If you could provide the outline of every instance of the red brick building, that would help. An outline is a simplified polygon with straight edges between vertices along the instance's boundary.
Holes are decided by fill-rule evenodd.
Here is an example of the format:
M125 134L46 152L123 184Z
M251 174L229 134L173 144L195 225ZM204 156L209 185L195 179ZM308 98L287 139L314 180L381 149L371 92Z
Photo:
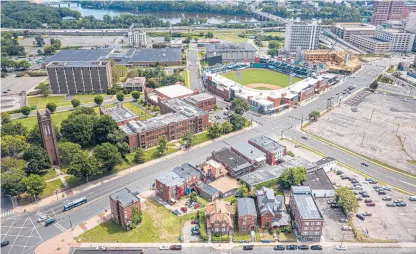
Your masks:
M276 141L269 138L265 136L257 136L259 137L255 137L248 140L248 143L255 147L266 154L266 163L270 165L277 165L284 158L282 157L286 155L286 147L280 144Z
M299 240L304 241L308 241L319 242L322 235L322 231L324 223L323 217L317 206L313 197L310 187L306 186L292 186L290 193L290 200L289 204L291 212L295 220L293 226L297 235Z
M255 204L254 199L250 198L239 198L237 201L237 210L238 222L239 232L243 233L247 233L251 231L255 231L257 227L257 213Z
M121 227L125 229L129 229L130 227L134 206L137 210L137 212L141 212L141 206L140 199L135 195L127 188L124 188L110 195L110 204L112 216L113 220L122 226Z
M108 114L109 115L115 120L118 126L121 126L126 124L131 121L135 121L140 120L140 117L134 114L134 113L127 109L123 107L122 103L118 103L117 106L108 108L100 107L99 112L100 110L100 115Z
M206 217L207 231L213 233L230 234L228 233L233 232L234 226L234 215L235 217L234 207L229 203L222 200L217 200L207 205L206 210Z
M160 175L155 178L155 186L157 195L161 197L165 201L174 203L179 200L185 195L189 193L191 189L195 187L200 179L201 175L197 169L188 163L184 163L180 167L176 167L171 171L169 171Z
M216 97L213 96L207 93L202 93L198 94L186 97L184 100L193 105L203 110L208 111L213 109L216 104Z
M149 104L160 106L161 102L163 102L170 99L179 98L183 98L194 95L198 94L200 92L197 90L192 90L184 86L182 82L181 82L174 85L166 86L154 89L152 88L146 88L144 93L145 99Z
M274 196L274 190L264 187L256 191L257 205L258 209L260 218L260 228L274 228L279 227L286 226L290 225L290 215L286 211L284 201L284 196Z

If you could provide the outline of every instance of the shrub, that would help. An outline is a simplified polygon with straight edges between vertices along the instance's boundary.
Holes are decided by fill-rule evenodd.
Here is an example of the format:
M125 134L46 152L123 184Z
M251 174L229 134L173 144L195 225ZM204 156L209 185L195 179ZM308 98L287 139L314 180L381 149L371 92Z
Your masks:
M26 72L29 76L34 77L43 76L47 76L47 72L45 71L30 71Z

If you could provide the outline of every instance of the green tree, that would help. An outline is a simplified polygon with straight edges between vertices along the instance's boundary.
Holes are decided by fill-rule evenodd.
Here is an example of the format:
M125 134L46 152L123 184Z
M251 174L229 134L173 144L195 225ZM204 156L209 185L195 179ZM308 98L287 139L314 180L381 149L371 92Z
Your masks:
M291 167L293 168L288 168L283 171L279 179L280 186L284 189L288 189L293 185L298 185L303 181L307 181L306 170L304 167Z
M95 143L100 144L108 141L108 135L114 131L119 128L118 127L116 121L110 116L106 114L104 114L95 121L94 129Z
M277 54L278 56L278 50L275 48L271 49L270 48L267 52L267 54L271 56L272 58L276 56Z
M140 95L141 95L139 91L133 91L131 94L133 98L137 101L140 97Z
M193 190L190 194L190 201L197 202L197 193L194 191Z
M271 49L276 49L280 48L280 43L276 41L272 40L273 41L269 41L268 48Z
M103 144L96 146L96 147L93 152L93 155L96 159L100 169L101 169L108 172L112 171L115 167L117 165L122 163L122 158L116 146L113 145L109 143L103 143Z
M20 111L24 116L28 117L31 111L31 108L28 106L25 106L21 107Z
M233 130L239 130L245 127L246 119L241 115L237 114L233 114L231 117L230 122L232 124L233 128Z
M102 104L104 100L103 96L99 95L98 95L94 97L94 103L95 101L96 105L101 106L101 104Z
M68 118L61 123L61 130L62 136L71 142L81 145L81 147L85 147L89 146L93 144L95 122L98 120L96 116L87 115L83 114L79 114Z
M157 149L159 156L162 156L166 154L168 149L167 144L168 146L168 141L165 136L162 136L159 140L158 144Z
M69 118L74 117L74 116L83 114L85 115L96 116L97 114L94 110L94 109L89 107L79 106L73 111L72 112L68 117Z
M140 164L145 162L145 157L144 150L142 148L138 148L135 153L134 159L134 163L135 162Z
M11 118L9 113L5 112L2 112L1 115L1 124L3 125L11 122Z
M55 47L51 45L47 45L49 46L45 46L44 49L44 54L47 55L51 55L55 53L56 51Z
M21 152L25 150L27 146L26 142L26 138L23 136L13 136L7 135L2 137L1 148L1 156L4 157L9 156L14 157L18 155Z
M126 133L118 128L114 130L107 135L107 140L112 144L116 144L120 142L126 142L126 137L127 137Z
M74 108L76 108L81 105L81 103L79 99L75 98L71 100L71 103Z
M52 113L54 113L55 112L57 107L56 103L52 102L48 102L46 105L46 108Z
M121 155L123 159L126 159L126 155L130 153L130 147L127 142L117 142L115 145L117 149Z
M51 46L53 47L55 51L61 49L62 44L60 40L59 39L51 38L50 41Z
M231 105L231 109L236 113L241 115L245 112L249 110L249 106L248 101L240 98L234 98L232 101Z
M88 181L89 181L89 177L100 174L101 172L98 167L97 162L95 157L88 154L88 152L80 150L72 154L72 159L67 171L69 175L70 174L80 178L84 178Z
M35 197L38 196L43 193L43 192L46 187L46 183L44 179L40 176L36 174L32 174L27 177L28 178L23 179L23 183L25 184L27 191L27 193Z
M209 32L206 33L206 38L213 38L214 37L213 33L209 31Z
M336 200L342 207L345 213L347 214L351 212L357 212L357 209L360 207L356 197L352 191L347 187L343 186L336 189Z
M313 112L309 113L309 117L310 121L316 121L320 116L320 112L318 111L311 111Z
M63 143L58 143L58 148L60 157L60 161L62 165L69 165L74 159L75 155L81 152L81 146L78 144L70 142L61 142Z
M191 147L193 142L195 138L195 136L193 132L194 131L190 131L186 133L182 138L182 140L186 148L187 148Z
M209 125L208 130L209 135L213 138L217 138L217 137L221 136L221 135L223 132L222 127L220 123L214 122L216 123L212 123L214 124Z
M128 70L126 66L120 65L115 65L113 66L112 67L112 81L113 83L117 83L119 82L121 77L123 77L127 76L128 72Z
M116 97L119 102L120 102L124 101L124 97L125 97L123 93L120 92L116 94Z
M138 211L137 207L133 206L132 211L132 222L131 220L132 227L135 227L142 222L142 213Z
M50 160L46 151L43 147L36 145L31 145L30 147L25 150L23 157L24 160L28 162L27 166L26 167L26 171L32 173L40 173L40 171L50 168L51 165Z
M43 82L39 84L36 88L36 89L40 91L41 94L45 97L47 97L51 92L50 87L48 83Z
M20 122L15 122L17 123L11 123L3 124L1 127L1 134L2 136L6 135L19 136L27 136L28 132L27 128Z
M7 194L14 197L23 193L26 191L26 187L23 181L25 178L25 174L24 170L16 168L11 168L11 169L1 175L1 189Z
M18 169L23 170L26 164L26 163L24 160L10 157L6 158L2 158L0 163L1 173L4 173L12 169Z
M230 121L224 121L222 124L222 129L224 134L226 134L232 132L233 128L232 123L231 125Z
M249 191L248 187L245 183L241 182L240 185L239 189L238 187L238 192L240 195L240 197L247 197L249 193Z
M36 36L35 37L35 43L37 47L43 47L45 45L44 38L40 35Z
M374 92L378 87L378 83L375 79L370 85L371 86L369 86L372 91Z
M17 61L16 64L15 68L19 70L28 70L26 69L30 68L31 64L29 61L25 60L19 60L21 61Z

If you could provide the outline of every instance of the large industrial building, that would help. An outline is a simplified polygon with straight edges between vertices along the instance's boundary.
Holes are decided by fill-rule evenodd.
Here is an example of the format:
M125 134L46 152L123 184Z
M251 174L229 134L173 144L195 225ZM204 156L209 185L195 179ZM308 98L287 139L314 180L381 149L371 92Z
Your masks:
M284 50L287 52L295 52L299 50L311 50L318 49L319 43L320 27L316 24L307 24L290 22L286 24L285 40L284 45Z
M374 35L375 33L376 28L375 26L363 23L334 23L331 27L331 32L346 41L350 41L350 38L352 34L359 35Z
M256 56L257 48L253 44L249 43L219 43L215 44L208 44L206 47L206 58L217 56L222 56L222 62L242 62L240 61L249 62L253 62Z

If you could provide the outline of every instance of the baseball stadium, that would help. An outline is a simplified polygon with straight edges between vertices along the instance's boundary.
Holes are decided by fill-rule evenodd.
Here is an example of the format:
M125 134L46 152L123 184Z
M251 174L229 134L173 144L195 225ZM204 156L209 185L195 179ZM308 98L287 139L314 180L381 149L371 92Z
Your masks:
M262 114L271 114L276 113L307 100L328 87L328 81L324 78L315 74L311 69L295 65L285 61L268 60L263 62L249 63L240 63L215 66L204 70L204 84L208 91L229 101L236 97L242 98L248 100L251 110L255 111Z

